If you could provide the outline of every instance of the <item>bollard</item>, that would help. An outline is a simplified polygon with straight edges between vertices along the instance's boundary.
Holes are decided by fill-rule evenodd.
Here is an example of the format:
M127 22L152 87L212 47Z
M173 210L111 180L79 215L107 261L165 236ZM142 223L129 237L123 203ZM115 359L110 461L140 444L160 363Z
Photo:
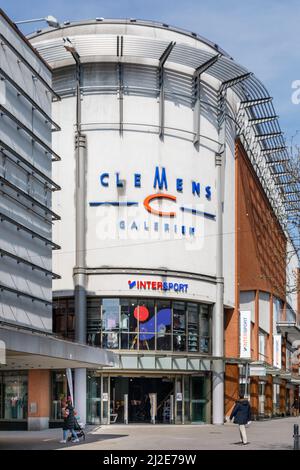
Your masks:
M294 435L293 433L294 441L294 450L299 450L299 426L298 424L294 424Z

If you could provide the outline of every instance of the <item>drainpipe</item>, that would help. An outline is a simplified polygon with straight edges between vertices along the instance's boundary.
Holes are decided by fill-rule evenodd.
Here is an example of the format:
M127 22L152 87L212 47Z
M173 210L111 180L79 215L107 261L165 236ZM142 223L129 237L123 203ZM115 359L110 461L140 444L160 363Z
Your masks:
M75 248L76 252L75 259L75 266L73 270L75 309L75 341L86 345L87 314L86 299L86 288L87 282L85 269L86 267L86 160L87 156L86 135L81 133L81 82L82 74L80 57L75 47L68 38L64 38L64 46L72 55L76 64L76 119L75 142L75 161L76 173L75 196ZM75 372L74 380L75 384L75 406L81 423L86 423L86 376L86 368L77 368Z
M226 116L225 112L226 100L226 94L221 93L219 103L218 129L219 139L219 151L215 154L216 176L217 202L216 220L217 224L216 245L216 301L213 312L212 330L213 350L213 355L216 359L213 360L212 389L213 411L213 424L224 424L224 330L224 289L223 266L223 222L224 166L226 143Z

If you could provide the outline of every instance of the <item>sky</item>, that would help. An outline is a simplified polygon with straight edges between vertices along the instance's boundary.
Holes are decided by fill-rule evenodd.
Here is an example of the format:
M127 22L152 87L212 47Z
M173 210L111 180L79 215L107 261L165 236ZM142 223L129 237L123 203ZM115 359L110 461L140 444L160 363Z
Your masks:
M197 33L216 43L227 52L238 62L254 72L267 88L274 101L275 110L279 116L281 126L286 135L287 144L300 127L300 0L190 0L50 0L0 0L0 7L15 21L54 15L60 22L100 17L109 18L133 18L159 21ZM21 27L25 34L44 27L45 23L35 23Z

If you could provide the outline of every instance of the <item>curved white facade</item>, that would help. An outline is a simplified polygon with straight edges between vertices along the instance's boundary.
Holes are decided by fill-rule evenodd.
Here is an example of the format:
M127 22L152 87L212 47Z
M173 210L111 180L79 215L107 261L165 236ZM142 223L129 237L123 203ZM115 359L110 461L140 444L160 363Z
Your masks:
M159 137L161 97L160 88L159 58L171 41L187 49L191 61L197 59L197 53L216 54L216 50L203 41L184 34L155 27L121 23L117 24L80 24L40 34L31 39L33 44L54 69L54 87L63 100L53 104L53 118L60 123L62 131L53 137L53 146L62 157L62 162L55 166L53 176L63 189L53 197L53 210L61 214L61 222L54 227L54 238L60 242L61 250L54 254L54 270L60 273L62 279L54 281L54 290L61 295L70 295L73 289L73 269L75 265L75 201L76 185L74 139L76 115L75 78L74 60L63 44L63 37L67 36L77 48L82 66L81 99L81 131L87 138L86 183L86 263L88 276L87 295L109 296L146 295L205 301L214 304L216 296L216 252L217 232L216 209L216 174L215 155L218 150L217 94L221 82L205 73L201 75L200 108L196 102L194 83L194 67L180 64L177 58L166 63L164 69L164 138ZM228 306L234 305L234 145L236 132L234 121L227 120L223 224L224 240L224 303ZM187 284L188 288L155 289L130 289L128 282L146 279L150 281ZM237 99L229 90L227 97L231 110L235 111ZM195 119L199 119L200 141L195 146ZM176 213L171 217L154 214L153 210ZM165 196L146 202L146 198L157 193Z

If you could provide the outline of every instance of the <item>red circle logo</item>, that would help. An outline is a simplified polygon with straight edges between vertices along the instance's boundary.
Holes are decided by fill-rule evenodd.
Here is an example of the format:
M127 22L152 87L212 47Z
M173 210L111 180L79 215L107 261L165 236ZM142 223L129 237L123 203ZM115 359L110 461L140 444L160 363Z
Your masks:
M134 317L141 322L143 322L148 319L149 315L149 311L148 311L147 307L143 306L137 306L134 310Z

